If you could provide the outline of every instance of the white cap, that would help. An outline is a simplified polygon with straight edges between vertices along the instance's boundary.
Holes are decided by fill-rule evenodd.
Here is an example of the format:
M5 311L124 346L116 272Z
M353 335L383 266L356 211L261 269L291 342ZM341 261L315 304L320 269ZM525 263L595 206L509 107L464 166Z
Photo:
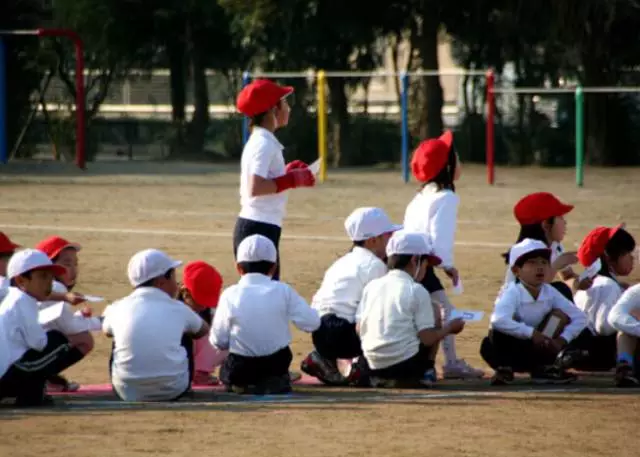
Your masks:
M353 211L347 218L344 225L349 238L353 241L361 241L387 233L394 232L401 229L402 225L397 225L392 223L385 211L380 208L372 207L361 207Z
M174 260L162 251L155 249L148 249L138 252L131 257L127 268L128 278L133 287L137 287L142 284L154 278L162 276L172 269L174 269L182 265L182 262Z
M518 259L527 254L534 251L539 251L541 250L550 251L549 247L544 243L538 240L527 238L512 246L509 252L509 263L510 267L514 266L518 260Z
M66 272L66 268L60 265L54 265L46 254L36 249L24 249L13 254L8 263L7 268L7 277L11 279L33 270L40 269L47 269L52 271L55 276L61 276Z
M254 262L265 261L275 263L277 262L277 252L274 243L268 238L262 235L256 234L248 237L244 238L237 248L237 252L236 259L237 263L244 262Z
M425 234L417 232L412 232L402 229L393 233L386 246L386 256L397 255L427 255L433 258L433 264L438 264L441 262L439 258L433 254L433 250L429 239Z

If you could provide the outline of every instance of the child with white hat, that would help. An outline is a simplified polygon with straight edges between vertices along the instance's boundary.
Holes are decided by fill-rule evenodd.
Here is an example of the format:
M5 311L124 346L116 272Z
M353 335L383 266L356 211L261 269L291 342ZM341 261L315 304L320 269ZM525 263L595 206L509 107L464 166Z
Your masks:
M464 321L458 318L442 324L437 310L433 308L428 291L419 283L423 278L428 267L440 264L440 259L435 255L425 234L400 230L393 233L386 247L388 273L381 278L373 280L365 287L356 318L357 326L361 340L363 353L369 368L371 383L374 387L389 387L419 385L431 385L435 380L434 363L439 342L448 335L460 333L464 327Z
M7 265L7 276L10 280L11 286L7 295L0 305L0 397L15 397L17 406L38 406L51 403L51 398L45 395L45 383L48 378L61 372L81 360L85 355L71 344L61 332L53 330L46 332L39 323L38 302L47 298L51 292L53 278L66 272L63 266L53 264L45 254L37 250L27 249L14 254Z
M220 377L229 390L237 393L260 394L276 394L291 392L289 368L293 356L289 346L291 340L290 321L299 329L306 332L314 332L320 325L320 317L295 290L285 283L271 280L277 266L277 252L274 243L263 235L251 235L242 240L237 250L237 269L241 277L238 283L229 287L222 294L214 317L210 336L212 344L220 350L228 350L229 354L221 368Z
M178 291L175 269L182 265L182 261L176 261L163 252L155 249L148 249L136 253L130 260L128 266L128 278L134 290L131 294L107 307L104 312L103 332L114 339L110 367L112 385L117 395L124 401L158 401L177 400L190 389L194 369L193 340L207 335L210 327L197 313L174 298Z
M535 383L559 384L573 381L577 378L556 364L558 356L588 325L587 316L559 291L546 282L548 278L550 269L551 250L544 242L527 238L512 247L509 252L509 264L516 280L508 285L497 298L491 318L491 329L488 336L482 342L480 352L483 358L495 371L491 381L493 385L502 385L511 383L514 378L514 372L528 372Z
M7 235L0 231L0 303L7 294L9 292L10 282L6 276L8 263L14 253L20 246L9 239Z
M353 211L345 221L345 229L353 244L352 250L334 262L325 273L321 286L312 299L312 307L317 310L321 317L321 327L312 334L315 350L310 353L301 364L302 371L330 385L339 385L357 381L358 370L352 370L347 379L339 372L336 359L353 359L362 355L361 342L355 328L355 315L365 287L370 281L386 275L387 268L384 262L387 243L392 233L402 227L392 223L383 209L372 207L362 207Z

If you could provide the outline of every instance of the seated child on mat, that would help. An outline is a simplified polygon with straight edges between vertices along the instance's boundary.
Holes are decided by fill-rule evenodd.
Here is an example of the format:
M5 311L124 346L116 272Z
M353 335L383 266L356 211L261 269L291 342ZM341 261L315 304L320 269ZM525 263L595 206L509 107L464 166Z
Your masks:
M381 278L388 270L383 260L386 256L385 250L390 234L401 227L392 223L386 213L381 208L363 207L353 211L345 221L345 228L349 237L353 243L352 249L333 263L326 272L321 285L312 300L312 307L317 310L321 317L321 327L312 334L315 349L305 359L301 365L301 370L329 385L341 385L356 381L358 370L353 368L348 378L342 375L337 366L337 359L353 359L362 355L360 339L355 329L355 315L365 286L374 279Z
M134 289L131 294L107 307L104 312L103 331L107 336L113 338L112 355L110 365L111 380L115 393L124 401L162 401L177 400L190 390L194 370L193 349L193 340L208 335L209 325L184 303L174 299L178 292L175 269L183 263L174 260L163 252L152 248L137 252L130 260L128 266L128 278Z
M558 354L587 327L587 316L558 290L546 282L550 268L551 249L544 242L527 238L514 245L509 252L509 264L516 279L500 293L496 301L492 315L489 336L482 341L480 352L483 358L495 371L492 381L492 385L504 385L513 381L513 372L529 372L534 382L545 383L566 383L575 380L575 376L566 372L555 364ZM569 322L562 328L562 321Z
M440 264L440 259L434 256L428 238L423 234L400 230L393 233L386 247L389 272L381 278L373 280L365 287L356 317L357 327L362 343L362 348L372 386L381 387L432 385L436 378L434 364L439 342L448 335L460 333L464 327L464 321L458 318L442 324L439 311L432 304L428 292L420 283L428 267Z
M276 268L277 251L272 241L261 235L251 235L240 242L237 252L237 269L241 277L238 283L223 291L214 318L210 336L212 345L229 353L220 371L220 378L229 390L239 393L260 394L272 394L287 393L291 391L289 368L293 355L289 347L291 342L290 321L302 331L313 332L321 325L319 316L295 290L285 283L271 280Z
M618 341L618 357L617 380L619 380L624 376L626 381L618 384L620 386L638 386L638 380L640 376L640 344L637 343L640 339L640 283L626 289L611 311L608 318L609 322L615 329L628 337L622 347L620 338Z
M61 316L44 326L45 330L57 330L63 333L76 348L86 356L94 348L94 341L90 331L101 331L102 325L101 320L97 317L92 317L90 308L86 307L82 310L74 311L72 306L84 302L84 296L72 291L76 284L78 273L78 253L82 247L77 243L70 242L58 236L52 236L43 240L36 245L36 249L45 253L54 264L63 266L65 270L64 274L56 276L53 282L52 291L48 299L39 303L39 310L47 308L63 301L64 307ZM79 384L68 380L62 376L56 375L49 380L48 389L56 391L75 391L79 389Z
M13 255L7 267L7 275L12 283L8 294L0 305L0 397L15 397L17 406L38 406L52 403L52 399L45 394L45 386L46 380L78 362L84 357L83 353L60 332L55 330L45 331L39 323L38 314L38 302L46 299L50 294L54 275L59 276L64 275L64 267L52 263L43 252L32 249L26 249Z
M614 306L623 294L625 287L619 280L632 272L634 260L633 254L636 246L634 238L621 226L612 228L598 227L590 232L582 242L578 251L578 258L585 268L593 270L593 284L589 289L577 291L574 298L577 307L585 312L589 320L589 328L580 334L573 345L587 354L572 364L571 368L586 371L609 371L616 366L615 384L620 387L640 385L633 371L633 354L635 353L636 337L618 330L610 323ZM613 321L619 317L614 316Z
M183 279L178 298L197 313L207 324L211 325L214 313L219 300L223 284L223 280L219 272L212 266L202 261L194 261L185 265L183 272ZM212 346L208 334L194 341L194 356L195 372L193 378L193 385L215 385L219 382L212 375L213 370L222 364L227 355L227 351L221 351Z
M9 293L10 281L7 277L7 266L11 257L20 246L11 241L3 232L0 232L0 302L2 302L3 298Z

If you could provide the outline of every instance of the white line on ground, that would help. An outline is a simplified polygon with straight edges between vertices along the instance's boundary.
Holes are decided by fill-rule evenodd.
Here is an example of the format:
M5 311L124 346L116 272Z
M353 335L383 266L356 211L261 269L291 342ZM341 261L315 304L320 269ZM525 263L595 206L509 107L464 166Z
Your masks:
M106 233L132 235L145 235L168 236L222 238L232 238L232 232L214 232L159 229L112 228L104 227L80 226L45 225L23 224L12 224L0 223L0 227L6 229L40 231L55 231L60 233L69 232ZM343 243L348 243L347 238L342 236L304 235L288 234L284 234L283 239L306 241L326 241ZM456 241L456 245L465 247L478 248L505 248L511 245L502 243L463 241Z

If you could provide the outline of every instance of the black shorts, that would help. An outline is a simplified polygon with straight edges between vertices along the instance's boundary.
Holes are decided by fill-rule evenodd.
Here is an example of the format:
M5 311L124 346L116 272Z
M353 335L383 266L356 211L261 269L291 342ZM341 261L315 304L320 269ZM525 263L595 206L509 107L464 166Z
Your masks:
M316 351L323 357L330 360L343 359L351 359L360 356L362 353L360 338L356 331L356 325L344 319L338 317L334 314L328 314L321 317L321 327L312 333L312 338Z
M280 267L279 244L281 236L281 227L276 225L242 218L239 217L236 222L233 235L233 246L234 258L236 257L239 244L246 238L249 236L257 234L265 236L273 242L276 248L277 254L277 263L276 270L273 276L273 280L279 280L280 276Z
M292 359L292 352L288 346L269 355L257 357L250 357L232 353L229 353L222 366L220 372L220 379L225 385L242 386L259 385L269 378L285 376L289 373L289 369Z
M376 377L384 379L393 379L407 381L418 380L422 378L426 372L434 367L434 362L431 358L432 349L421 344L418 353L408 359L394 365L380 369L370 369L368 374L372 377Z

